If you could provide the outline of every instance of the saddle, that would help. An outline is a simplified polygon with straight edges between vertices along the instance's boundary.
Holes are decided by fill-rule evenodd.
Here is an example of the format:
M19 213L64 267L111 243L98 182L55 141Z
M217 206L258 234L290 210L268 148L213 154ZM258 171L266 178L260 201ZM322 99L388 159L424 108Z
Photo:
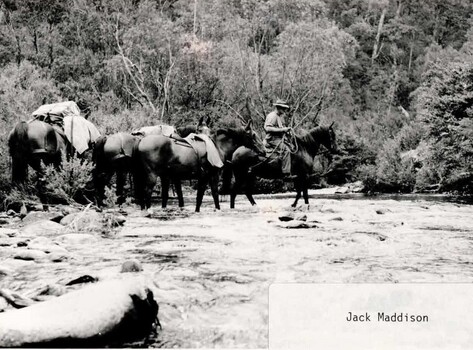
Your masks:
M185 138L176 135L171 135L171 138L177 143L187 147L192 147L200 160L206 159L213 166L219 168L223 167L223 163L221 159L218 151L214 143L207 135L201 134L195 134L191 133Z

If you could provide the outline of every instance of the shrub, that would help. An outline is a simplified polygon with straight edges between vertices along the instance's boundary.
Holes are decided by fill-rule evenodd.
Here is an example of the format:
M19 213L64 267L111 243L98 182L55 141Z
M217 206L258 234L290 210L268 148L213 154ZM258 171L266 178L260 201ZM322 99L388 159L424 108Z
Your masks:
M78 157L71 157L69 159L63 154L61 168L56 168L51 165L46 167L43 178L46 195L49 199L69 203L76 201L85 191L87 187L91 184L92 178L91 174L93 167L92 162Z
M413 191L416 184L417 172L421 166L418 158L414 156L411 152L416 150L420 143L424 130L422 125L418 123L411 123L402 128L395 138L388 140L380 150L377 155L375 164L369 164L360 168L360 176L363 181L365 188L370 192L401 192L405 193Z

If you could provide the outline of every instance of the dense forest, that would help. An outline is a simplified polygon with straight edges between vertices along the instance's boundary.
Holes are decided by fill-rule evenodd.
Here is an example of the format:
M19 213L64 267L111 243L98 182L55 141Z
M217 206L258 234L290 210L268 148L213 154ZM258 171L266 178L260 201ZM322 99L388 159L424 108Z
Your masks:
M3 0L0 4L0 64L1 172L6 184L9 180L7 136L16 121L29 119L32 112L42 104L67 100L84 101L92 108L91 120L106 134L161 123L177 125L193 123L202 115L211 115L216 127L223 125L237 126L251 118L259 131L276 98L285 98L291 105L291 123L303 129L335 122L339 146L344 152L335 158L323 181L336 184L362 180L369 191L397 192L430 191L473 193L473 3L469 0L127 0Z

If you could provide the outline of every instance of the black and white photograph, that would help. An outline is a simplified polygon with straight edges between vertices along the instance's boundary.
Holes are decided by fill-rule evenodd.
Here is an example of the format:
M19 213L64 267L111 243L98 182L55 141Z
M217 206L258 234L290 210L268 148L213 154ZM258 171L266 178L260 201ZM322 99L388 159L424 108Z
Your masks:
M473 349L473 117L473 1L463 0L0 0L0 348L29 348L336 349Z

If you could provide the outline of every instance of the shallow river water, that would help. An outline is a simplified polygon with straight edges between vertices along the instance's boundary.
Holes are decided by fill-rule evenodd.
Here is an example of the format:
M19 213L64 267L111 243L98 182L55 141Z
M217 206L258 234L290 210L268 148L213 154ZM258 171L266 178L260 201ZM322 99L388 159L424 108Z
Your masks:
M152 279L156 286L155 296L160 306L159 318L163 328L153 345L157 347L179 347L266 348L268 344L268 286L278 282L317 283L358 283L362 282L385 283L412 282L473 282L473 205L446 202L440 198L409 197L404 200L384 198L346 197L312 198L310 208L303 206L297 209L296 214L305 214L308 221L317 227L294 229L279 227L279 216L290 211L291 198L257 197L257 206L252 208L242 196L237 203L237 210L229 210L228 198L223 202L221 211L216 211L207 197L201 213L194 213L192 198L187 199L185 210L176 210L174 201L166 212L155 206L151 215L146 217L134 207L126 207L127 220L123 227L111 235L99 236L99 242L66 247L73 257L61 263L17 262L16 273L5 277L1 281L2 286L19 291L50 283L60 284L85 274L101 277L117 274L123 261L133 259L140 261L147 277Z

